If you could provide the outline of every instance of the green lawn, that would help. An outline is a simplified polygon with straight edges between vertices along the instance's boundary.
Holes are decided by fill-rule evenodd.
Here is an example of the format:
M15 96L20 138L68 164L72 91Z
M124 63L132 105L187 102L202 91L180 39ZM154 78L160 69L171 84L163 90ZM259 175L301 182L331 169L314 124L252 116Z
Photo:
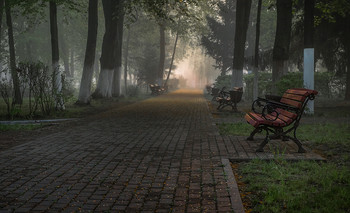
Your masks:
M238 175L245 186L243 194L247 194L250 201L250 207L252 212L350 212L350 123L329 123L325 124L317 123L317 118L313 124L301 124L297 131L298 138L303 142L308 141L308 145L312 148L316 148L320 146L325 147L325 153L329 158L327 162L304 161L294 162L287 161L280 157L272 161L266 161L256 160L249 162L239 164ZM229 124L219 124L220 133L224 135L235 135L248 136L254 128L245 123L231 123Z
M33 130L38 129L43 127L45 125L39 124L22 124L24 125L20 124L10 125L0 124L0 133L3 132L8 131L12 131L29 130Z
M257 160L247 163L240 164L239 172L242 177L241 181L247 185L246 192L251 192L250 197L253 212L349 212L350 208L350 171L348 167L344 166L339 166L333 163L319 163L311 161L288 162L283 160L269 161L271 162Z

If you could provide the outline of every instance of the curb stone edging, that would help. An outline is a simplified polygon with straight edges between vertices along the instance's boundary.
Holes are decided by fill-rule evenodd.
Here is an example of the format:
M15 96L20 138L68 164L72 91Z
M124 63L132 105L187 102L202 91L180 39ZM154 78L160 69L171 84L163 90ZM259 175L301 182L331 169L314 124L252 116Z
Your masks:
M234 213L243 213L245 212L242 201L240 195L237 183L234 176L233 172L231 168L230 161L227 159L223 159L221 160L224 167L224 172L226 173L227 179L227 183L228 191L230 196L231 204L233 206L231 206Z

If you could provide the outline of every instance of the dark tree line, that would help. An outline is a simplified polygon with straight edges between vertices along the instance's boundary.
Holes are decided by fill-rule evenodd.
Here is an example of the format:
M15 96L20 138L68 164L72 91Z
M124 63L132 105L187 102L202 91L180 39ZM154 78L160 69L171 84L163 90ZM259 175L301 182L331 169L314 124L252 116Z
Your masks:
M262 1L262 7L258 0L253 2L251 9L248 1L244 1L244 5L249 7L249 10L258 12L252 14L262 13L262 22L258 23L258 14L256 19L250 18L250 25L256 25L256 31L255 32L256 38L263 37L263 39L256 39L255 57L256 59L253 68L256 76L259 76L256 70L272 72L272 92L276 92L275 84L284 76L289 72L294 63L302 72L303 68L303 48L314 46L315 50L315 63L320 60L323 66L327 67L328 72L350 79L349 68L349 28L350 4L346 1L331 1L323 0L307 1L278 0L274 1ZM236 72L236 70L240 70L243 63L245 68L249 70L251 66L247 50L255 44L243 36L240 41L236 41L237 37L237 32L243 34L246 30L243 23L244 11L246 11L239 0L228 0L220 2L218 8L219 19L208 17L209 34L202 36L202 44L206 48L206 52L216 60L217 67L221 70L222 75L226 74L228 70L233 69L233 79L234 85L241 85L241 72ZM273 48L265 50L261 48L261 42L266 42L264 38L266 32L260 30L258 25L273 27L272 23L263 23L271 12L276 11L276 24ZM349 100L350 88L350 81L346 80L345 98ZM314 8L314 14L304 16L305 8ZM234 35L227 33L228 37L219 33L236 28ZM224 52L224 46L234 48L234 52L230 53ZM229 57L233 57L233 64L225 63ZM235 52L235 51L243 48L245 60L242 62L242 51ZM234 16L235 11L242 14ZM233 21L227 22L230 18L231 17ZM257 82L254 87L257 89Z

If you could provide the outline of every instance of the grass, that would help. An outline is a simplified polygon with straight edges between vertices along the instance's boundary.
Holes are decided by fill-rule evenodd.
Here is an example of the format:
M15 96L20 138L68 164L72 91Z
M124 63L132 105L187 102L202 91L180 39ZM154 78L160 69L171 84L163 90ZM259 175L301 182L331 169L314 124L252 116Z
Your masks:
M21 125L23 124L8 125L0 124L0 132L11 131L29 130L33 130L42 128L44 126L41 124L25 124Z
M28 119L44 119L67 118L72 118L83 117L87 115L95 113L97 111L105 110L118 104L126 104L136 102L147 98L150 96L144 95L136 97L119 98L101 99L96 99L98 100L93 99L89 105L83 106L79 106L75 105L76 99L73 98L67 101L65 104L66 109L63 111L57 111L53 110L51 114L47 115L43 115L38 108L38 110L34 116L29 116L29 102L28 98L24 98L22 106L19 109L18 105L15 111L15 115L9 120ZM0 120L8 120L9 118L7 114L7 107L3 100L0 97Z
M302 141L309 141L315 145L324 144L328 145L330 147L339 146L337 145L350 146L350 124L334 124L330 123L324 124L319 124L302 124L298 127L297 132L297 137ZM245 123L225 123L223 124L219 124L219 128L220 134L225 135L235 135L248 136L252 132L254 128L250 125ZM262 134L266 134L263 131Z
M303 142L307 142L311 148L326 147L322 150L329 158L327 162L304 161L292 162L284 160L282 156L270 161L254 160L247 163L240 163L237 177L241 179L237 182L242 182L240 187L241 193L246 197L242 199L248 199L250 204L248 211L257 212L350 212L350 159L349 155L350 151L350 125L348 122L344 123L317 123L317 116L314 123L300 125L297 131L297 137ZM249 124L243 123L218 124L221 135L233 135L248 136L253 129ZM321 116L328 116L324 114Z
M284 161L266 161L256 160L240 165L239 173L243 176L241 180L247 185L245 194L250 194L251 206L253 212L348 212L350 209L350 172L349 167L339 167L332 163L318 163L311 161L301 161L292 163Z

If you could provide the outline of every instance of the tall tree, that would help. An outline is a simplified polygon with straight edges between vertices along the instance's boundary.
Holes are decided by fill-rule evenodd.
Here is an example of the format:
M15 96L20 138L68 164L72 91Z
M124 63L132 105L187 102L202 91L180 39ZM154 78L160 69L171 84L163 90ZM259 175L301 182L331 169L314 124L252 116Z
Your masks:
M58 37L57 16L57 5L55 1L51 1L49 2L50 24L51 40L52 56L52 62L53 78L54 85L53 87L56 98L56 109L59 110L64 110L65 108L62 95L62 75L61 71L59 67L59 50Z
M252 1L250 0L237 0L237 4L236 9L237 7L236 16L236 25L234 43L234 52L232 76L232 87L243 87L243 76L244 56L245 48L247 31L248 27L250 12L251 5Z
M164 21L162 21L159 23L160 41L160 54L159 61L157 81L158 84L161 85L163 84L164 69L165 63L165 56L166 58L165 51L165 25Z
M117 21L117 26L115 26L117 29L115 43L114 55L115 59L114 74L113 78L112 91L112 96L117 97L121 95L121 82L122 62L122 52L123 36L124 20L124 16L123 1L121 1L121 2L117 9L118 10Z
M178 39L179 35L179 31L176 32L175 42L172 55L171 61L168 74L167 75L166 82L165 80L164 86L167 86L168 81L171 74L172 69L174 61L176 50Z
M341 38L341 39L343 42L344 47L345 51L346 63L346 81L345 96L345 100L350 100L350 38L350 13L348 13L344 19L345 19L344 24L346 26L343 26L344 32Z
M292 0L277 0L277 23L275 39L273 51L273 57L272 80L274 86L277 81L284 75L288 72L288 68L289 50L291 37L292 15ZM273 85L273 92L276 92L276 89Z
M203 35L201 39L201 44L205 47L206 53L215 59L217 68L221 70L221 75L226 75L226 72L232 68L232 64L234 44L234 40L231 36L235 34L235 26L236 22L235 18L236 8L235 0L231 0L229 1L220 1L217 5L219 10L218 13L218 18L213 18L209 16L206 17L209 29L208 33Z
M129 52L129 48L131 33L131 28L129 27L127 35L126 46L125 46L124 63L124 83L125 91L125 95L128 95L127 87L128 85L127 86L128 72L128 62Z
M13 104L22 104L22 99L18 74L16 68L16 59L15 48L13 32L13 28L11 12L11 7L10 2L9 0L5 0L6 24L7 22L8 32L8 37L10 56L10 67L13 85L14 91L14 99Z
M0 0L0 39L2 35L2 22L4 7L4 2L5 4L4 0Z
M100 60L101 68L98 81L97 87L92 97L99 98L105 98L112 97L112 86L113 78L115 63L114 53L118 22L117 24L118 5L122 2L119 0L102 0L103 9L105 18L105 33L103 39L101 56Z
M314 14L315 0L305 0L304 5L304 73L303 71L304 79L304 87L310 89L314 89L314 66L315 62L314 57ZM313 114L314 110L314 103L312 100L308 102L308 108L307 112L311 114Z
M98 0L89 0L88 17L88 33L86 47L84 63L83 72L80 87L78 99L77 103L82 104L89 104L90 102L91 87L92 79L94 71L94 67L96 47L97 38L98 22Z
M260 22L261 14L262 0L258 0L257 12L256 25L256 32L255 47L254 66L254 71L253 90L253 100L256 100L258 96L258 84L259 66L259 52L260 34Z
M65 76L69 77L73 77L71 75L69 60L69 48L67 46L64 34L60 32L64 30L62 29L63 30L59 31L60 38L60 42L59 42L62 54L62 56L64 67Z

